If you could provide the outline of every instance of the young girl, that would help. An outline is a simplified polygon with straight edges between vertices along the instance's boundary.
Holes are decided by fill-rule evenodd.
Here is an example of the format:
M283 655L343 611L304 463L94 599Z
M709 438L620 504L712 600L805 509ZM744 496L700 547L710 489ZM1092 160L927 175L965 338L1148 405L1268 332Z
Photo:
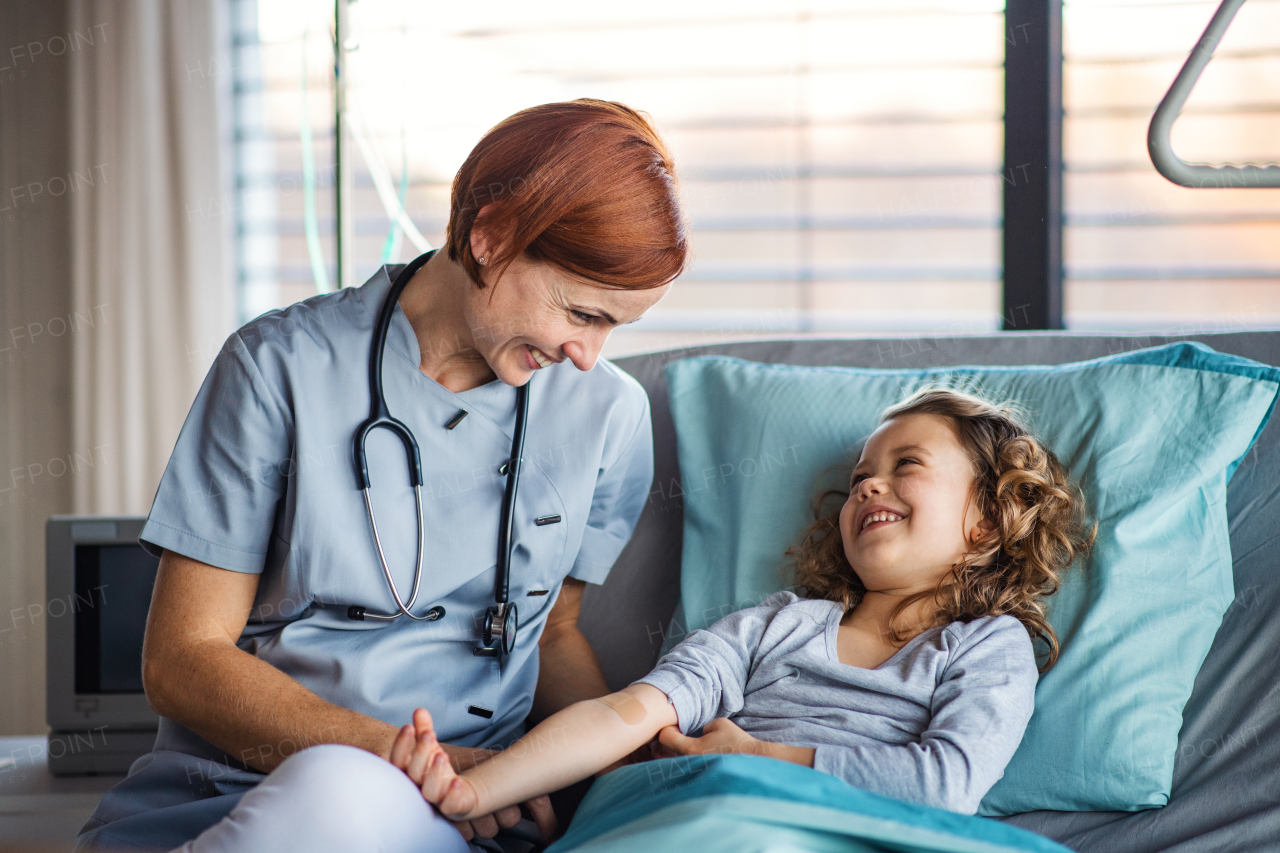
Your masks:
M679 754L746 752L811 766L871 792L969 814L1003 773L1031 716L1038 671L1032 641L1044 641L1046 671L1058 658L1058 640L1046 619L1043 598L1058 589L1059 574L1093 538L1084 531L1082 498L1053 454L1023 428L1010 410L954 390L924 390L884 412L852 472L848 496L838 514L820 519L788 554L795 558L798 585L809 598L783 591L691 634L659 661L653 672L617 693L573 705L546 719L503 753L458 775L436 742L426 710L415 711L415 729L404 727L391 758L450 819L471 818L572 784L627 756L658 733L661 744Z

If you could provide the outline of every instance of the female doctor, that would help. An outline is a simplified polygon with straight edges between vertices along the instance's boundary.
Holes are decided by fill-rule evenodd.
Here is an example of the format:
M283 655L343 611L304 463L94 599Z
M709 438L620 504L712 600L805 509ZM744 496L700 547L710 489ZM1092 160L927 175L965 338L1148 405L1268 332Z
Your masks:
M455 766L483 760L524 733L524 721L609 692L591 647L576 626L585 583L602 583L633 530L653 480L648 398L635 380L598 356L612 328L640 319L667 291L686 263L688 240L670 155L646 117L618 103L584 99L524 109L484 135L454 178L445 247L404 268L383 267L364 284L266 313L229 336L198 393L162 479L140 542L161 559L143 645L144 686L149 704L162 718L156 744L103 799L78 838L77 850L122 847L203 851L522 849L498 828L550 831L555 823L546 798L471 822L454 826L439 815L387 757L416 707L427 708ZM377 406L373 374L380 375L386 412L416 438L423 481L415 490L411 445L386 425L356 437ZM380 370L371 369L371 350L384 304L388 315ZM509 496L508 464L520 433L518 488ZM502 533L507 544L506 589L498 582ZM361 445L370 488L361 491Z

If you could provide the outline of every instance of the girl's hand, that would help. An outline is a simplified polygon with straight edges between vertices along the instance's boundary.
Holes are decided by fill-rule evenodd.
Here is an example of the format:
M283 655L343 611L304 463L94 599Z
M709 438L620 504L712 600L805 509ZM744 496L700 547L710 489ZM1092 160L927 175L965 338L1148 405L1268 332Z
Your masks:
M658 737L660 744L678 755L690 755L714 753L731 754L764 754L762 747L763 742L753 737L727 718L716 718L703 727L704 736L696 738L683 735L677 726L668 726L659 731Z
M520 806L512 805L490 814L466 820L456 819L449 816L465 814L475 809L478 797L471 783L457 773L459 769L469 769L498 753L492 750L452 747L452 754L436 738L431 717L426 709L418 708L414 713L414 725L403 727L391 751L391 763L405 772L420 789L425 799L445 815L468 841L477 835L492 839L501 828L513 827L522 819ZM548 797L540 796L523 804L546 841L552 840L558 832L558 824Z
M667 726L660 731L658 737L661 745L676 755L689 755L715 753L729 753L759 755L810 767L814 765L815 749L811 747L794 746L756 739L727 718L716 718L703 727L704 735L698 739L682 735L676 726ZM654 757L666 757L661 754Z
M464 814L474 808L478 799L473 788L459 776L448 753L436 738L432 719L426 708L415 709L413 726L404 726L393 747L391 754L391 763L403 771L421 790L425 799L447 816ZM454 791L455 779L459 787Z

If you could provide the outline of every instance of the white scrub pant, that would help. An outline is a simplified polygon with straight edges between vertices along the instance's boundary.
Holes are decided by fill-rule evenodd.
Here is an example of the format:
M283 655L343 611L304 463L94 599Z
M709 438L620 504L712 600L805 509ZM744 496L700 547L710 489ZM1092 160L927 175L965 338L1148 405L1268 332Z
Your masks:
M381 758L360 748L337 744L323 744L306 748L289 757L244 796L225 818L171 853L255 853L380 851L384 853L469 853L472 849L459 832L428 803L405 773Z

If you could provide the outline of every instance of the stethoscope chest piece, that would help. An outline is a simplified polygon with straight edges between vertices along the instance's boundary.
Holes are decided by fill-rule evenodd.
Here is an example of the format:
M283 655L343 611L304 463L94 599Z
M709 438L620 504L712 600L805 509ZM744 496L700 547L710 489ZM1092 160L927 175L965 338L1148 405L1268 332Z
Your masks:
M502 657L511 653L514 649L518 625L518 616L516 604L511 601L487 607L482 637L483 645L473 649L474 655Z

